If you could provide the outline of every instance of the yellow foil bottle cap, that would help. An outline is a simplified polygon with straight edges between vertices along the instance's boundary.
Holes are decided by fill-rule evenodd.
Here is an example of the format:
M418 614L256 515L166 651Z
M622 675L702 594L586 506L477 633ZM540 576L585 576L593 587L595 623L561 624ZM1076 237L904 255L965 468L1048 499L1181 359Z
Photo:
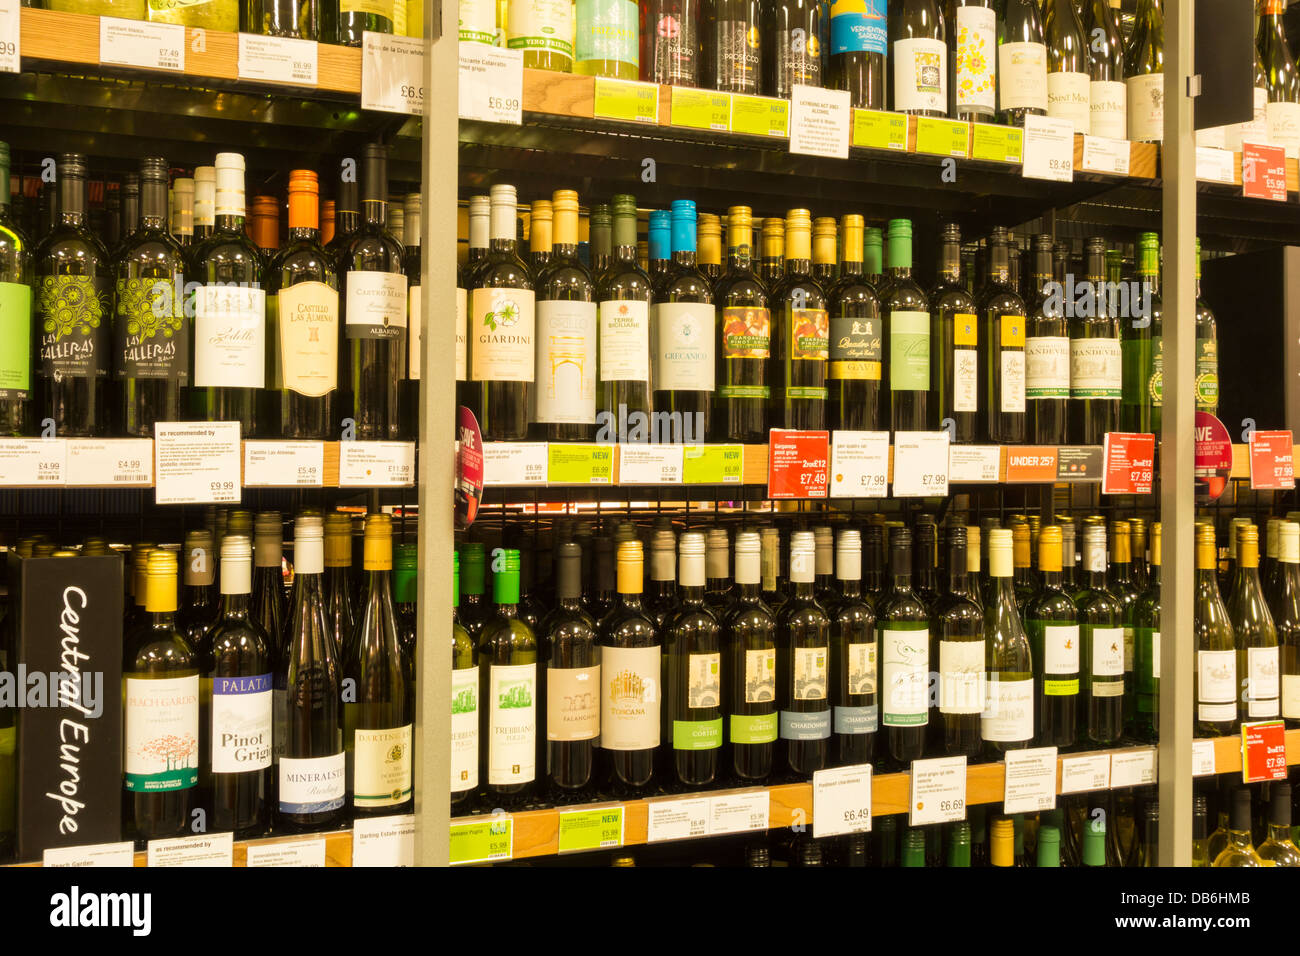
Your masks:
M154 549L148 552L145 585L146 589L145 608L147 612L174 612L177 608L177 579L178 567L177 554L172 550Z
M386 514L370 514L366 516L363 543L363 569L369 571L384 571L392 569L392 518Z

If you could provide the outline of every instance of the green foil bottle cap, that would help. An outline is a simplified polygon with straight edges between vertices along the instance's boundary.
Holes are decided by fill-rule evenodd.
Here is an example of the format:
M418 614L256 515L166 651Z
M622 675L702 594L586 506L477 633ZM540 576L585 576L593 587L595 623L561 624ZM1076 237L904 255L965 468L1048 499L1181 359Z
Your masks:
M1086 866L1106 866L1105 853L1106 827L1104 817L1097 817L1086 822L1083 829L1082 863Z
M461 593L468 595L480 595L484 594L485 560L484 545L480 542L467 542L461 546L461 553L464 559L463 564L463 574L461 578Z
M394 545L393 589L395 602L414 605L417 599L417 546L411 542Z
M1037 865L1041 867L1060 868L1060 830L1054 825L1044 824L1039 827L1037 842Z
M518 605L520 590L520 552L516 549L499 549L499 569L495 571L493 579L493 598L496 605ZM498 554L494 552L494 565L496 565Z
M925 831L919 828L912 828L905 832L902 854L902 867L925 867L926 836Z

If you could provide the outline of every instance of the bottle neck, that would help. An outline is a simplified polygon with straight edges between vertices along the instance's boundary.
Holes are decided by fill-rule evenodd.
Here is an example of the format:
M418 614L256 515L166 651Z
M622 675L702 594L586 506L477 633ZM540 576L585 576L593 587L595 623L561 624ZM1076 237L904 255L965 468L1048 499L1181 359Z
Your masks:
M1063 582L1063 571L1042 571L1043 584L1045 589L1061 589Z
M290 241L306 241L314 243L319 242L319 230L313 227L299 226L291 226L288 233Z
M231 593L223 594L221 599L220 612L223 618L247 618L251 602L251 595L245 591L244 593Z
M737 598L741 601L747 603L755 603L761 600L761 582L737 582L736 589Z
M74 227L84 226L86 219L86 181L84 176L64 174L60 176L59 189L59 220L61 224Z
M860 578L841 578L837 580L841 594L846 598L859 598L862 592L862 583Z
M961 272L960 242L946 237L941 244L939 263L939 280L946 284L960 284Z

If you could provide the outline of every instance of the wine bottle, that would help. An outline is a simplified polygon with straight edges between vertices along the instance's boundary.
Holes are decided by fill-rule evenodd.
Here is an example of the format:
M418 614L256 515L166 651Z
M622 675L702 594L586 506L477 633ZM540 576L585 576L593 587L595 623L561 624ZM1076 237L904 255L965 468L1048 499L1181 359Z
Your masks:
M1259 57L1266 76L1267 103L1265 108L1268 140L1271 145L1284 147L1288 157L1294 158L1300 154L1300 74L1288 43L1284 18L1287 4L1282 0L1264 0L1258 20L1256 42Z
M989 240L989 270L984 289L978 299L978 308L984 324L985 352L984 381L987 389L982 401L985 425L983 430L990 442L1001 444L1020 444L1026 440L1026 327L1025 304L1010 282L1008 251L1010 236L1005 227L994 227ZM1070 7L1070 0L1050 0Z
M706 589L704 599L709 608L718 616L730 605L732 598L732 583L730 571L730 542L725 528L714 528L707 531L705 559Z
M1203 794L1195 794L1193 801L1192 852L1192 867L1208 867L1210 863L1208 852L1209 829L1207 797Z
M119 248L136 230L140 223L140 176L135 173L125 173L119 189L120 205L120 214L118 243L109 247L109 251L114 260L118 259Z
M584 596L585 607L594 620L600 622L612 611L618 602L617 562L617 547L613 537L603 535L590 539L590 550L594 557L594 575L583 574L584 580L590 590Z
M984 576L981 572L981 543L983 535L981 527L976 525L966 527L967 539L967 591L970 598L982 611L983 603L982 595L984 583Z
M771 301L778 314L774 324L773 349L776 356L775 369L774 424L787 429L820 430L825 428L826 374L829 355L829 324L826 295L821 285L811 274L811 215L805 208L789 211L786 224L785 265L784 278L771 289Z
M1048 53L1047 91L1048 95L1047 116L1071 121L1075 133L1083 134L1091 131L1089 47L1085 40L1083 26L1073 0L1048 0L1045 4L1043 30Z
M1279 648L1277 632L1261 591L1258 573L1258 531L1255 525L1244 525L1238 529L1238 555L1235 585L1228 606L1235 640L1237 673L1244 676L1244 693L1240 699L1239 718L1244 721L1274 719L1280 716Z
M712 44L706 43L706 54L711 46L710 65L707 86L722 92L754 95L760 93L764 74L764 53L760 2L756 0L716 0L712 12Z
M528 68L567 73L574 71L574 46L575 28L573 0L528 0L509 5L506 26L506 48L523 50L523 64Z
M672 529L657 529L650 542L649 579L649 592L644 599L646 614L655 624L657 628L662 628L668 619L675 615L677 609L676 586L676 541Z
M700 19L701 15L699 0L640 0L640 81L679 86L695 87L699 85L702 64Z
M416 669L418 618L418 548L416 542L398 542L393 545L392 597L398 646L406 673L406 679L409 713L414 714L416 706L414 692Z
M766 58L769 65L766 95L784 99L790 99L794 85L818 87L823 85L822 70L823 48L822 28L823 8L817 0L779 0L766 8L765 47L769 54Z
M1198 237L1196 241L1196 341L1195 379L1196 410L1213 415L1217 414L1219 396L1217 323L1214 315L1202 300L1200 290L1201 268L1200 241Z
M937 528L930 516L925 515L918 518L913 530L914 540L912 588L917 597L928 607L932 608L940 594L937 574L938 560L938 551Z
M762 597L760 568L762 544L759 533L741 532L735 538L735 599L723 619L725 665L722 670L726 688L728 732L733 772L744 781L762 781L770 775L779 728L776 695L777 628L774 616Z
M829 693L830 639L831 622L814 595L815 565L815 544L812 532L799 531L792 534L790 548L790 579L794 592L782 608L778 618L777 678L782 762L785 771L805 778L829 765L829 741L832 725Z
M875 736L879 728L879 709L877 695L877 643L875 629L875 613L862 596L861 584L862 564L861 533L847 528L841 532L836 542L835 569L841 596L827 608L831 623L831 650L830 673L832 684L833 731L836 743L834 762L841 766L869 763L873 758Z
M452 678L451 701L450 779L451 804L454 812L466 808L479 783L478 743L479 723L479 671L476 645L459 618L460 592L459 569L459 553L453 551Z
M252 617L265 631L272 644L274 660L280 658L285 637L286 602L282 569L283 547L281 516L279 512L259 512L256 516L254 528L254 571L251 606Z
M1279 579L1271 609L1275 621L1280 655L1282 714L1289 726L1296 726L1300 721L1300 525L1288 520L1278 528L1279 546Z
M1133 608L1134 646L1135 720L1134 733L1142 742L1158 742L1160 673L1160 629L1161 595L1160 570L1162 555L1160 522L1154 522L1151 527L1151 558L1152 572L1150 584Z
M958 0L950 8L954 12L948 27L950 70L950 82L952 90L952 117L964 121L989 121L996 111L997 57L995 52L997 41L997 14L992 0Z
M891 219L888 228L889 289L883 296L887 318L884 365L888 369L890 394L890 430L895 431L924 430L927 422L927 393L930 386L930 323L928 299L912 278L912 226L910 220Z
M859 4L832 4L829 15L830 39L828 70L828 84L831 88L849 91L851 107L883 111L886 107L886 71L889 40L885 0L864 0Z
M1300 867L1300 850L1293 840L1291 828L1292 812L1292 787L1289 782L1270 782L1267 837L1257 849L1257 855L1267 865L1291 867Z
M1138 236L1138 258L1136 280L1140 289L1140 306L1145 308L1147 322L1129 321L1122 328L1122 397L1121 424L1127 431L1154 432L1160 428L1162 403L1162 304L1159 292L1159 239L1156 233L1144 232Z
M174 624L177 601L177 554L171 550L155 549L148 551L146 578L145 619L127 632L123 637L124 767L123 815L127 834L139 844L152 839L183 836L188 830L199 777L199 661Z
M952 526L947 531L946 545L948 576L947 590L939 596L932 608L933 636L931 654L938 662L938 713L931 727L932 744L945 755L976 757L981 750L980 717L985 701L985 681L983 611L972 598L967 556L970 547L965 526Z
M928 713L929 647L929 617L926 607L911 590L912 552L911 532L904 528L895 528L889 537L889 586L876 607L880 641L882 724L885 728L888 759L899 767L924 755Z
M697 258L700 271L712 285L716 285L721 275L721 240L722 233L720 217L706 213L699 213L697 223Z
M1256 852L1252 842L1251 827L1251 791L1243 785L1231 790L1230 811L1230 821L1226 832L1227 840L1225 848L1212 860L1211 867L1261 867L1267 865Z
M723 737L723 714L721 694L721 674L722 630L713 611L705 601L705 536L698 532L687 532L680 536L678 562L680 607L663 629L664 705L661 737L672 741L672 765L677 782L689 788L707 786L717 777Z
M894 111L921 116L946 116L948 112L948 78L946 33L943 10L938 0L903 0L889 11L889 38L893 65L892 88L892 107Z
M549 266L552 258L553 236L553 206L550 200L536 200L531 205L528 217L528 232L529 248L528 263L535 276L540 276L541 272Z
M1076 314L1070 321L1071 408L1069 422L1073 443L1083 445L1103 445L1105 432L1118 430L1122 388L1122 350L1119 339L1119 318L1113 315L1105 283L1105 239L1093 237L1086 241L1086 287L1083 299L1075 303Z
M840 599L835 576L835 538L833 529L825 524L813 527L814 541L814 595L823 608L829 611L830 607Z
M1141 595L1132 575L1131 527L1128 521L1120 520L1111 522L1111 555L1107 588L1119 604L1124 631L1124 668L1125 672L1124 719L1126 730L1132 731L1136 717L1135 656L1135 629L1134 612Z
M476 646L483 628L492 615L490 604L485 598L485 558L484 545L480 542L466 542L460 546L461 563L460 592L461 607L459 617Z
M829 426L836 429L874 431L881 427L881 304L876 291L864 275L864 221L861 215L845 215L841 227L842 249L839 279L827 290L828 306L829 344L827 374Z
M937 285L930 292L930 328L933 344L938 352L930 368L932 397L929 409L929 428L936 431L948 428L952 443L968 443L976 441L979 386L978 324L975 301L961 281L960 228L955 222L942 226Z
M780 544L780 534L779 529L768 527L760 530L761 558L762 598L775 615L788 598L788 592L781 575Z
M753 234L751 209L746 206L732 206L728 213L728 269L715 286L715 298L721 314L718 330L720 340L716 347L718 397L715 406L715 424L712 430L717 440L760 443L767 439L766 411L772 390L767 376L771 349L771 321L766 291L752 269Z
M672 245L673 267L656 291L652 319L654 350L654 392L651 403L657 412L667 412L674 431L673 441L702 439L711 414L711 403L715 380L715 312L713 294L707 280L697 268L695 255L696 227L695 202L687 200L675 200L672 207Z
M778 218L762 219L760 240L761 254L758 271L759 277L769 289L779 282L784 273L785 220Z
M190 177L177 177L172 180L171 192L172 196L169 229L174 239L187 251L194 243L194 194L195 190L194 179Z
M640 541L625 541L620 544L617 556L617 604L600 622L602 679L601 692L601 748L607 752L606 759L613 788L620 793L636 793L649 784L653 776L655 752L661 740L661 640L653 622L647 618L642 607L642 547Z
M8 143L0 142L0 315L3 319L3 337L0 341L0 435L16 437L29 433L33 429L32 414L33 387L32 382L33 335L32 314L33 264L31 243L11 215L9 186L10 158Z
M994 867L1003 867L1010 868L1015 866L1014 839L1014 821L1007 817L993 820L989 828L990 836L990 865Z
M1017 608L1022 613L1025 606L1038 590L1038 584L1032 564L1035 543L1031 525L1026 520L1016 521L1013 515L1011 527L1013 547L1013 591Z
M211 236L215 230L215 202L216 172L214 166L197 166L194 171L194 247Z
M336 18L336 38L332 41L345 46L361 47L364 32L405 35L403 17L402 30L398 30L396 4L400 4L400 0L340 0L330 15Z
M588 218L589 231L588 252L592 277L599 283L613 261L612 218L612 204L597 203L591 206Z
M1089 78L1090 115L1088 131L1091 135L1116 139L1127 139L1127 92L1125 86L1125 62L1123 44L1109 0L1090 0L1084 18L1085 63Z
M1026 321L1026 346L1025 390L1028 421L1028 441L1044 445L1059 445L1067 440L1070 387L1070 343L1062 289L1053 279L1052 268L1053 241L1049 235L1035 236L1032 281L1035 303ZM1072 553L1069 565L1073 564Z
M1083 678L1081 690L1087 700L1086 737L1090 744L1108 747L1118 741L1124 730L1123 714L1125 686L1123 608L1106 587L1106 528L1099 524L1088 524L1083 531L1082 589L1076 599L1080 625L1080 642Z
M1197 663L1195 675L1197 710L1195 728L1197 736L1218 736L1232 733L1236 725L1238 691L1234 628L1221 599L1217 578L1217 550L1215 546L1213 524L1197 524L1196 529L1196 595L1194 609L1194 628Z
M182 574L183 587L176 619L177 630L184 636L199 660L203 659L207 646L207 634L217 619L218 607L212 533L206 530L191 530L186 533L183 548L177 560L185 565ZM82 553L87 553L84 545Z
M653 295L649 276L638 265L636 257L636 204L633 195L619 194L612 199L614 257L609 270L601 276L596 294L599 303L597 328L599 381L597 405L600 424L599 440L645 441L651 411L649 314ZM637 435L634 415L639 415L645 423ZM618 429L606 435L612 423Z
M592 0L576 0L576 30L573 72L577 74L625 80L637 80L639 76L638 26L639 12L636 0L619 0L603 3Z
M1025 115L1046 115L1049 101L1047 74L1048 56L1038 3L1033 0L1007 0L999 26L997 91L1002 121L1008 125L1023 126Z
M1140 142L1160 142L1163 136L1164 118L1164 87L1163 64L1164 29L1161 0L1138 0L1135 24L1125 52L1125 79L1127 90L1128 140Z
M581 548L575 542L559 544L556 560L556 606L544 622L543 658L547 684L547 777L552 786L563 792L582 790L593 782L597 742L600 736L601 667L595 622L581 607Z
M1150 586L1151 577L1148 556L1149 551L1147 522L1143 519L1134 517L1127 520L1131 530L1131 578L1133 585L1140 594Z
M1038 683L1037 742L1040 746L1053 746L1065 751L1075 744L1078 719L1080 656L1080 633L1078 611L1062 585L1061 566L1062 535L1060 526L1051 525L1043 528L1039 537L1039 567L1042 573L1042 585L1026 606L1024 616L1030 640L1035 679Z
M991 583L988 600L984 607L983 654L979 675L987 675L985 707L980 719L981 735L987 752L994 758L1010 750L1027 747L1034 736L1034 683L1032 654L1016 606L1012 577L1011 532L1005 528L991 531L989 546L989 573Z

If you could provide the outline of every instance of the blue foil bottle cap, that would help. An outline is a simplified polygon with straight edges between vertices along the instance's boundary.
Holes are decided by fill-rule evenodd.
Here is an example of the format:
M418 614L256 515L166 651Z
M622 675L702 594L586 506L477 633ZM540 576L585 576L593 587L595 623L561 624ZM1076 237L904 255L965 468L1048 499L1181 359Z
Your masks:
M670 247L671 213L665 210L654 210L649 213L648 237L649 251L649 260L666 260L670 258Z
M688 200L676 200L672 202L671 222L672 226L671 247L673 253L682 252L694 252L696 248L697 235L696 226L696 205L694 201Z

